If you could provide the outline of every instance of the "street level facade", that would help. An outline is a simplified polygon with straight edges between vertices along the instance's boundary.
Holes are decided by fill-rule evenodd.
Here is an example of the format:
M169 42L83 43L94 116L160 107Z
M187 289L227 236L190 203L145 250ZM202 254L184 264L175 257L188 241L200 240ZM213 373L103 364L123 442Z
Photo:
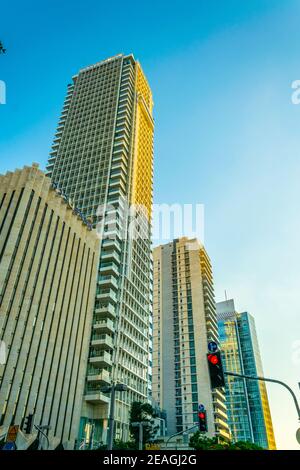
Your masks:
M99 241L94 230L75 212L75 208L52 186L49 178L35 164L0 176L0 339L4 342L6 351L6 362L0 366L0 436L4 433L10 425L18 425L22 428L26 417L33 415L33 424L51 427L47 432L51 449L61 442L68 448L73 448L77 438L89 347L89 337L91 328L99 252ZM37 431L32 426L32 434Z
M207 346L209 341L219 342L214 294L211 262L204 247L195 239L190 239L183 237L172 242L156 247L153 254L154 270L153 333L153 397L166 412L167 420L168 435L184 431L198 423L198 406L203 403L207 413L208 436L221 436L228 441L230 437L227 421L224 389L211 390L207 359Z
M151 392L151 325L152 281L151 226L153 163L153 102L151 90L140 65L133 56L121 54L82 69L73 78L68 90L48 163L47 171L53 182L72 199L84 216L89 218L101 239L101 245L89 358L79 437L80 441L93 439L95 443L106 442L109 410L109 396L102 393L103 386L116 382L126 383L128 391L116 393L115 422L115 437L124 440L129 439L129 412L132 401L147 401ZM134 224L138 218L137 230Z
M267 449L276 449L276 446L266 387L264 382L226 376L226 401L231 432L234 441L249 441ZM217 303L218 324L220 333L221 350L224 367L227 371L236 373L264 377L254 318L247 312L240 313L235 310L234 299L221 302Z

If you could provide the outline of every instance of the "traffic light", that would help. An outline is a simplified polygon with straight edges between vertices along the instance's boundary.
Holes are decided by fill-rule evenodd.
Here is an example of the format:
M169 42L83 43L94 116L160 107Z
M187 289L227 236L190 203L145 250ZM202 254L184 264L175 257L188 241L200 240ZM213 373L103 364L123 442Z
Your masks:
M24 420L23 429L26 434L31 434L33 423L33 419L34 415L33 414L29 414Z
M207 432L207 422L206 411L200 411L198 412L199 426L199 431L202 432Z
M223 387L225 386L225 382L223 368L222 366L221 355L219 351L218 352L212 353L207 354L208 365L211 384L211 388L213 389Z

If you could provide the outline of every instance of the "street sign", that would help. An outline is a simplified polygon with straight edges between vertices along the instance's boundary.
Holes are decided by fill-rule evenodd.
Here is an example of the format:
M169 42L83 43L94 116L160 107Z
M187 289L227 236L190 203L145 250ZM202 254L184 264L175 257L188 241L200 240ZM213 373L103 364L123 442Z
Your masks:
M300 444L300 428L299 428L296 433L296 438L298 443Z
M6 441L8 443L15 442L16 440L19 429L19 425L13 425L11 426L10 426L7 434Z
M3 447L2 450L16 450L16 447L15 442L6 442Z
M203 404L199 404L198 408L199 412L201 412L205 411L205 408Z
M218 346L216 342L212 341L211 340L208 344L208 348L209 352L213 353L217 351L218 350Z

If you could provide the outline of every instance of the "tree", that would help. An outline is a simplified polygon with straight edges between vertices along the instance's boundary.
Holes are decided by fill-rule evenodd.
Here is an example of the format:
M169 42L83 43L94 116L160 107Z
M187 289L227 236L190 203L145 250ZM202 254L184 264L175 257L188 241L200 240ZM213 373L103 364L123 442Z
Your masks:
M237 441L237 442L230 444L228 450L265 450L265 449L259 446L254 443L247 441Z
M206 437L198 431L190 438L189 446L196 450L265 450L257 445L247 441L240 441L233 443L225 441L219 440L221 439L216 437L210 438Z
M222 450L226 449L223 443L219 442L217 437L211 438L209 438L205 436L198 431L194 433L189 442L189 446L196 450Z
M132 439L134 440L136 445L138 445L139 439L139 427L133 427L131 423L143 422L147 422L148 425L143 426L143 445L153 440L157 431L158 427L154 425L155 412L152 406L148 403L137 402L133 402L131 406L130 415L130 423L129 427Z

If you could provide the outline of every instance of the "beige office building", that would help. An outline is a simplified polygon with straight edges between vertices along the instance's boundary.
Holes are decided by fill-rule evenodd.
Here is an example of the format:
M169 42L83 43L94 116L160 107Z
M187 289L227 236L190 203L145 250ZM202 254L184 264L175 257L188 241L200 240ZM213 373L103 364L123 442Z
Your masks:
M89 345L95 289L95 281L99 256L99 241L90 224L78 214L66 196L55 189L48 178L34 165L0 176L0 338L6 345L6 363L0 366L0 434L11 424L22 425L26 416L33 415L34 424L51 426L48 432L50 445L54 446L59 442L65 443L72 449L78 432Z
M198 405L203 403L207 412L208 436L220 435L227 439L230 437L227 421L227 414L223 389L211 390L207 361L207 345L210 340L219 343L211 264L208 256L203 246L196 239L180 238L154 249L154 294L153 317L153 397L167 413L167 421L168 435L188 429L198 422Z

